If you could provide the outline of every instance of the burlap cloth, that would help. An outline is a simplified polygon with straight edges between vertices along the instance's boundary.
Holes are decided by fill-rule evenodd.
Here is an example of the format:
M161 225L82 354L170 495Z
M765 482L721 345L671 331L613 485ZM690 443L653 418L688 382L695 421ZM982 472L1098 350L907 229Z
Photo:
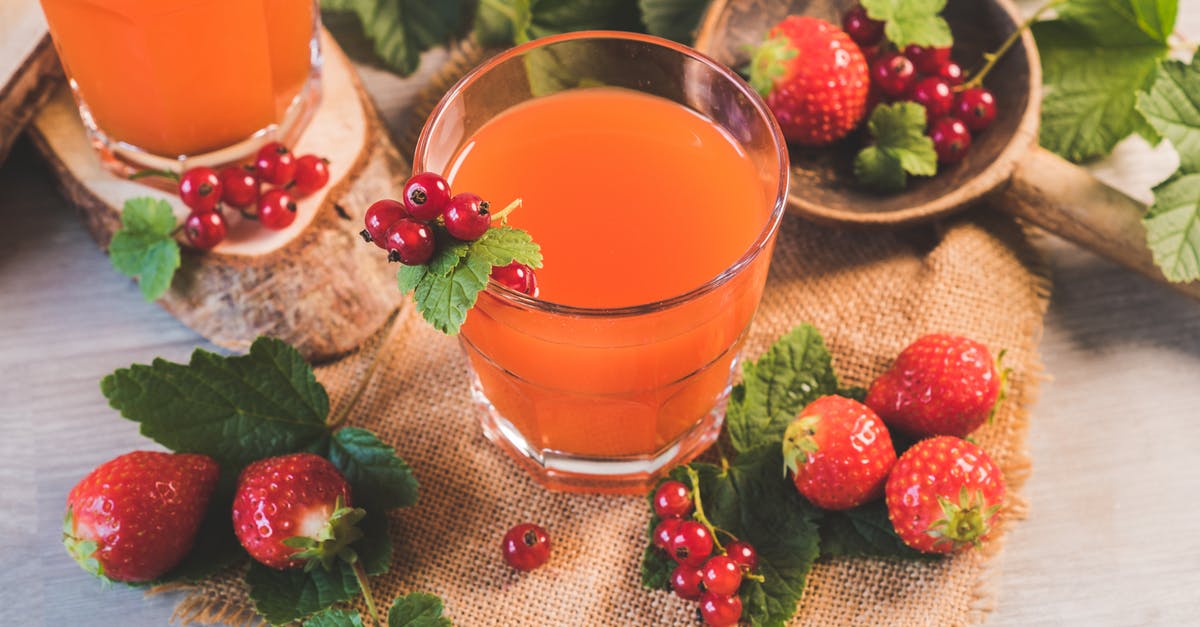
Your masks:
M456 625L697 625L696 605L666 592L641 588L639 569L648 511L643 497L570 495L543 490L482 435L468 389L467 364L456 340L436 332L406 305L386 328L356 354L316 370L337 411L349 411L349 423L374 430L411 464L421 484L420 503L394 515L395 554L391 573L372 579L376 598L385 604L401 592L422 591L439 595ZM1027 410L1035 396L1041 371L1037 350L1050 287L1019 224L982 207L949 222L901 231L863 232L817 226L788 215L783 221L765 295L748 338L746 356L755 358L778 337L801 322L812 322L824 333L840 377L851 385L867 385L909 341L926 332L945 331L974 337L995 350L1008 349L1005 363L1013 369L1009 396L992 422L974 436L1003 469L1010 491L1009 522L1023 517L1025 503L1018 494L1030 468L1026 451ZM950 625L980 622L992 605L995 559L1004 535L983 549L932 564L858 559L819 562L813 571L795 623L807 625ZM243 623L256 620L240 579L240 568L195 587L177 608L177 618L186 621ZM500 555L500 539L511 524L534 520L549 529L555 548L548 564L532 573L520 574L507 567Z

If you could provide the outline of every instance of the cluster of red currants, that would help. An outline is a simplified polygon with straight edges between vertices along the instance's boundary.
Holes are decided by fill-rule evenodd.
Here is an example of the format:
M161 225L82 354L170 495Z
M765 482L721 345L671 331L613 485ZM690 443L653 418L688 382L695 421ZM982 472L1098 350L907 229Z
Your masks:
M714 549L722 549L713 536L713 531L702 522L689 518L694 508L691 491L680 481L663 482L654 493L653 502L654 511L661 520L653 531L653 544L677 562L677 566L670 575L670 584L675 594L683 599L700 601L701 614L706 624L715 627L737 625L742 613L742 603L738 591L744 578L758 576L752 573L757 567L758 558L755 549L747 542L736 540L723 547L724 551L714 555Z
M995 96L986 88L969 83L964 86L964 73L961 67L951 59L950 47L935 48L910 45L899 51L882 46L885 23L870 18L859 4L844 15L843 29L861 48L870 61L871 103L883 101L909 101L924 105L927 117L926 134L932 139L939 163L952 164L961 161L966 155L972 142L972 135L988 128L996 116Z
M178 192L182 201L191 211L184 222L183 231L188 242L192 247L205 250L213 248L225 238L227 230L226 219L219 208L222 203L238 209L244 217L256 220L267 229L280 230L292 224L296 215L295 197L309 195L323 188L329 181L328 160L312 154L296 158L285 145L272 141L258 151L253 164L231 165L218 171L207 167L191 168L178 177ZM263 191L262 184L275 186ZM247 211L253 205L254 212Z
M449 184L443 177L433 172L421 172L408 179L403 188L403 201L384 199L375 202L367 209L364 219L365 228L359 233L365 241L374 243L388 252L388 260L414 266L426 264L433 257L437 244L432 224L440 222L450 236L460 241L471 242L483 236L491 226L493 218L489 203L474 193L466 192L452 195ZM514 290L535 297L539 294L536 277L531 267L513 261L510 265L492 268L491 278Z

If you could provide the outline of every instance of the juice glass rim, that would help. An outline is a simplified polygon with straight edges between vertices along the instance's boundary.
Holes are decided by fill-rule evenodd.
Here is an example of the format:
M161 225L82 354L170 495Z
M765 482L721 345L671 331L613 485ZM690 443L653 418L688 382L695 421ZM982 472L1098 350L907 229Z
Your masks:
M767 123L777 156L778 166L774 205L759 235L742 256L718 275L697 287L677 295L642 304L608 308L572 306L531 297L490 279L487 286L488 293L506 303L528 309L569 316L613 317L634 316L662 311L703 296L735 277L767 247L778 228L787 203L789 181L789 162L786 144L775 118L758 93L731 69L692 48L667 39L639 33L605 30L585 30L544 37L511 48L488 59L467 73L446 92L429 115L417 140L413 163L414 171L421 171L433 129L451 104L480 77L500 65L533 50L566 41L581 40L627 40L666 48L702 64L725 79L744 95L759 117Z

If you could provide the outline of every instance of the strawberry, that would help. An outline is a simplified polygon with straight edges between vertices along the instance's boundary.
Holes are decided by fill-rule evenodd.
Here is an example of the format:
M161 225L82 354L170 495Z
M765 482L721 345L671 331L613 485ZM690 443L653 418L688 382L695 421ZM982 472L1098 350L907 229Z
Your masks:
M353 551L348 546L363 535L354 525L366 514L363 510L350 508L350 486L334 465L324 458L310 453L297 453L256 461L245 468L239 477L232 509L234 530L241 544L254 559L267 566L282 570L305 565L309 570L318 562L328 569L339 556L353 562Z
M906 451L895 464L886 484L886 502L890 519L897 534L909 546L925 553L950 553L981 544L995 528L1005 495L1005 486L1001 472L989 456L977 445L953 436L939 436L919 442Z
M884 424L870 408L854 400L838 396L826 396L813 401L799 413L786 430L783 443L784 465L791 473L798 491L814 504L825 509L840 510L852 508L882 496L885 481L896 459L889 432Z
M87 571L101 577L124 582L140 582L156 579L178 564L190 550L219 476L219 465L205 455L134 451L101 464L79 482L69 493L63 528L63 542L71 556Z
M873 382L865 402L892 428L916 437L935 435L965 436L983 424L992 414L1000 399L1004 375L997 372L996 362L985 345L969 339L947 334L931 334L919 338L903 350L892 367Z
M771 29L763 43L755 50L749 69L750 83L767 101L787 141L806 146L824 146L842 138L857 126L865 116L869 81L868 64L858 45L843 31L830 23L811 17L789 16Z

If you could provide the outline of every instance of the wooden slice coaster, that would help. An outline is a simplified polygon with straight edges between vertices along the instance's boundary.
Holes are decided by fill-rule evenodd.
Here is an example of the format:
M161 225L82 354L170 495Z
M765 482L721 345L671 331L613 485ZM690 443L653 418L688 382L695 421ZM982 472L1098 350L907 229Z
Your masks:
M0 164L4 161L13 142L30 121L39 107L47 100L63 76L39 4L32 2L0 2Z
M327 33L322 36L324 57L322 102L294 149L297 155L314 153L330 159L331 181L322 191L298 201L298 216L290 228L271 232L226 210L231 226L226 240L206 254L184 248L183 261L170 290L158 301L168 312L216 344L234 350L245 350L258 335L270 335L294 344L309 360L326 360L352 350L383 324L402 299L384 255L378 247L366 245L358 235L366 207L379 198L396 197L411 168L386 135L386 129L346 56ZM65 195L83 210L86 227L101 246L106 248L120 222L120 208L128 198L149 195L169 201L181 221L188 211L176 195L116 177L103 168L91 146L68 89L64 85L38 114L30 129L34 142L53 167Z

